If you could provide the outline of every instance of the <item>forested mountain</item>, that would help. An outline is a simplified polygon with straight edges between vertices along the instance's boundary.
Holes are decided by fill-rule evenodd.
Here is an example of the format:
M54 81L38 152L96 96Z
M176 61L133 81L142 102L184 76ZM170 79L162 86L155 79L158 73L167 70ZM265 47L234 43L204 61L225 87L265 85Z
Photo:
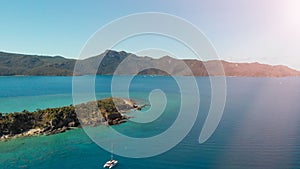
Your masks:
M296 76L300 76L300 72L287 67L288 66L274 66L257 63L235 63L224 61L215 61L215 60L203 62L199 60L183 59L184 60L177 59L167 56L157 59L146 56L142 57L129 53L123 51L119 52L111 50L107 50L102 54L82 60L69 59L59 56L45 56L29 55L0 52L0 76L19 75L34 75L57 76L84 75L92 74L107 75L117 74L120 75L130 75L134 74L147 75L168 75L189 76L193 75L198 76L209 76L207 75L215 76L224 75L223 70L224 70L226 76L266 77L275 77ZM77 69L74 70L75 64Z

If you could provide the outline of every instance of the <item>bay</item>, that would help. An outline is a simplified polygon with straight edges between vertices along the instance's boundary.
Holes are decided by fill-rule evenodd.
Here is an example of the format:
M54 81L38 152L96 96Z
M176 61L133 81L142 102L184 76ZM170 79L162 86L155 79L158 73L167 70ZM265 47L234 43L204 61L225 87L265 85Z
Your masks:
M300 103L300 78L295 77L285 78L246 78L230 77L226 78L227 84L227 90L226 103L223 116L218 127L210 139L203 144L199 144L198 139L211 102L211 94L210 79L206 77L196 77L200 96L200 107L195 125L183 140L173 148L166 152L157 156L148 158L130 158L119 156L114 156L120 162L116 168L187 168L191 169L206 168L235 168L239 169L248 168L300 168ZM35 169L42 168L79 168L102 168L104 162L109 159L110 153L97 145L81 128L55 135L23 138L16 139L5 142L0 142L0 169L29 168ZM63 106L73 104L72 89L72 77L63 77L24 76L20 77L0 77L0 112L5 113L27 110L32 111L45 108ZM155 88L163 91L167 101L166 107L160 117L149 123L128 122L113 128L125 135L138 138L154 136L167 130L175 120L180 106L182 92L193 100L195 91L185 90L180 91L180 87L172 77L155 76L137 76L132 79L128 92L131 98L144 102L149 102L149 95ZM112 94L111 84L113 76L97 76L95 80L95 91L97 99L108 97ZM114 140L115 148L122 148L114 138L107 134L107 127L101 126L94 128L100 131L99 136L105 143ZM120 89L131 76L116 77L118 83L114 94L126 97L127 91ZM144 112L134 112L136 119L145 116ZM177 77L187 82L191 77ZM83 76L82 79L95 78L90 76ZM166 143L173 138L165 138ZM161 96L157 95L153 98Z

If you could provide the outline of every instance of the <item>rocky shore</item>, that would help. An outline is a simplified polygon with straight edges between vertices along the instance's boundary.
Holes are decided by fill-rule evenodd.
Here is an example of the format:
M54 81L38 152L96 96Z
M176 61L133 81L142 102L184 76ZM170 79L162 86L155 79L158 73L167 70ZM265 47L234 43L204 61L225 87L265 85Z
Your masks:
M50 135L64 132L71 129L84 126L110 125L114 125L119 124L125 122L128 118L125 114L129 111L135 109L140 111L143 106L138 106L135 102L130 99L118 98L107 98L96 101L84 103L77 105L73 106L73 105L63 107L55 108L50 108L42 110L37 110L33 112L26 111L13 113L5 114L0 113L0 141L5 141L12 138L31 136L42 135Z

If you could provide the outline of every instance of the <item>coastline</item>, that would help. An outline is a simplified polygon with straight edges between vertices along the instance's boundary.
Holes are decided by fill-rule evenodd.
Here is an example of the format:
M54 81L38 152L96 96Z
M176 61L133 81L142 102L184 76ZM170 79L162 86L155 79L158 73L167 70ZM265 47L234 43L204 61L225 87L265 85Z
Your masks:
M22 137L36 136L43 135L51 135L66 132L64 131L70 130L84 126L112 125L117 125L126 122L129 117L126 116L126 112L133 110L141 110L145 105L138 106L133 100L125 98L105 98L97 101L84 103L73 106L73 105L63 107L55 108L49 108L42 110L38 110L31 112L26 111L6 114L0 114L0 141L7 141L11 139Z
M54 131L56 132L51 132L47 133L42 130L44 129L39 128L35 129L31 129L25 132L19 134L13 135L4 135L1 137L0 138L0 142L3 141L7 141L11 139L21 138L24 137L28 137L44 135L49 136L47 135L52 135L62 133L68 130L70 130L78 127L70 128L65 127L67 128L62 128L58 130Z

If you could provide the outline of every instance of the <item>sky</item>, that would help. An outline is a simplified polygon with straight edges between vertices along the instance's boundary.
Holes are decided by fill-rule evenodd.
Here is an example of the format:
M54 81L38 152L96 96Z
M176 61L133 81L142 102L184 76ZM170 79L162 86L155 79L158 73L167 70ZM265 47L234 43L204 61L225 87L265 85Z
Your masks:
M153 0L149 1L131 0L123 0L119 1L113 0L108 1L92 0L87 1L59 0L43 1L25 0L12 0L8 1L2 0L0 8L0 51L29 54L50 55L60 55L69 58L78 58L86 42L100 29L119 18L137 13L150 12L158 12L170 14L184 19L199 29L209 40L216 50L220 58L224 60L236 62L257 62L275 65L282 64L298 70L300 69L300 0L197 0ZM161 55L175 53L176 57L183 58L189 58L189 53L183 48L177 48L181 45L165 45L173 43L171 39L163 37L151 36L147 35L143 37L130 38L123 43L116 46L115 49L144 54L151 49L160 49L165 52L159 52L159 50L151 50L155 58ZM167 46L176 46L172 48L164 48Z

